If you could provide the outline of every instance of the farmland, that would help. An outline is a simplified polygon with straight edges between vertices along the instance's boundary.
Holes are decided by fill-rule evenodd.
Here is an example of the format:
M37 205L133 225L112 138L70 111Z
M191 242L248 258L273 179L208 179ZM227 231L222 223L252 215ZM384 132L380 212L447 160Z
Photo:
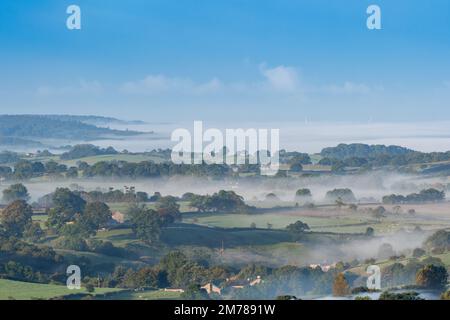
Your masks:
M66 286L60 285L44 284L32 283L0 279L0 300L6 300L10 299L19 300L42 299L46 299L75 294L87 294L88 292L84 289L76 290L78 289L70 290ZM118 291L118 289L106 288L96 288L93 294L103 294Z

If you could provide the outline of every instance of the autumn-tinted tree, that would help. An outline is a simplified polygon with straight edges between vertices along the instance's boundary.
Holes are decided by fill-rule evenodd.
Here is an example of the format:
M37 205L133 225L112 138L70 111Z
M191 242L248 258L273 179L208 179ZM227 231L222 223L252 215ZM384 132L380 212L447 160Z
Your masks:
M418 271L416 278L416 284L425 288L430 289L441 289L446 287L448 278L448 274L446 268L442 266L428 265Z
M31 206L22 200L16 200L8 205L1 213L1 223L7 234L11 236L21 237L27 226L31 224L33 212Z
M350 291L350 289L347 281L343 273L338 273L334 280L333 285L333 296L344 296L349 295Z
M179 210L181 206L177 203L176 198L175 198L171 196L167 196L165 197L161 197L156 203L156 210L160 217L163 224L166 225L174 222L181 219L181 215Z

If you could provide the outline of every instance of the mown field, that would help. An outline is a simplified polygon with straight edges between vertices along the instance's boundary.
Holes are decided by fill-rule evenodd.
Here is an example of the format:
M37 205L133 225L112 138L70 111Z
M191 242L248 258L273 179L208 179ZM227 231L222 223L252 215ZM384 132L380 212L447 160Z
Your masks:
M32 283L2 279L0 279L0 300L5 300L12 299L19 300L42 299L48 299L61 296L83 293L87 293L86 289L74 290L69 290L66 286L60 285L44 284ZM121 289L105 288L96 288L93 294L101 294L118 291Z

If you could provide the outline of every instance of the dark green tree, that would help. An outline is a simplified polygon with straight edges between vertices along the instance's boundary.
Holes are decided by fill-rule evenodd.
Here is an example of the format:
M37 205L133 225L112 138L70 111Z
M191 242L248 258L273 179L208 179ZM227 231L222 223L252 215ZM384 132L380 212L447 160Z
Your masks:
M53 195L52 199L53 203L53 208L49 211L47 225L52 228L59 229L67 223L70 222L74 222L77 217L83 213L87 202L83 199L76 193L67 188L57 188Z
M7 203L17 200L23 200L27 201L30 198L27 189L23 184L19 183L20 184L14 184L3 190L3 201Z
M132 230L136 237L147 243L152 244L158 241L161 232L162 222L158 213L154 210L146 208L142 206L133 206L127 212L130 217L130 221L132 228Z
M306 231L310 229L308 225L309 224L303 223L303 222L299 220L294 223L287 226L286 228L287 230L292 236L295 241L301 238L302 236L305 232Z
M187 289L181 294L180 298L182 299L189 300L209 300L210 298L206 290L200 287L201 286L196 284L192 284L187 287Z
M82 224L85 228L91 232L95 233L99 229L107 224L112 218L112 214L109 208L105 203L101 202L93 202L87 204L82 214L79 218L78 222Z

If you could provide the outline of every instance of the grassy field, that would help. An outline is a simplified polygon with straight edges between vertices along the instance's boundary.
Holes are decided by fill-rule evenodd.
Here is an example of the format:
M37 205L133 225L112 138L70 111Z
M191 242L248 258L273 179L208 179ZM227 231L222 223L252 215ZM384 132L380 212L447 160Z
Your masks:
M183 224L178 224L164 230L161 236L161 240L169 246L174 246L187 245L213 247L220 247L223 241L229 246L266 245L289 241L291 240L291 236L286 232L278 230L246 229L236 229L230 228L226 229L218 228L210 228L202 226Z
M211 247L220 247L223 241L230 246L261 245L274 244L276 243L290 241L291 237L287 232L280 230L254 229L247 228L243 229L227 228L213 228L192 224L178 223L164 229L161 235L161 240L167 245L172 247L177 246L189 245ZM132 235L131 229L120 229L108 231L98 233L96 237L98 239L111 241L114 245L122 247L128 244L138 242Z
M305 265L309 256L310 250L304 245L299 243L289 242L281 242L274 244L250 246L246 247L226 248L223 254L218 259L219 262L232 265L246 265L250 260L254 263L259 263L270 266L291 265Z
M325 217L317 217L305 216L298 214L285 212L285 213L280 212L278 213L256 214L216 214L212 215L202 214L198 214L186 215L183 220L187 223L194 223L207 226L211 226L225 228L249 228L253 222L257 228L267 228L268 224L271 224L273 229L284 229L286 226L299 220L308 224L312 231L331 232L355 232L364 232L367 226L377 225L378 222L363 216L362 217L347 215L343 216Z
M413 216L406 213L396 215L392 214L387 214L383 219L377 219L370 214L364 211L351 212L347 210L339 210L331 207L317 208L312 210L300 208L298 209L280 209L266 210L268 213L252 214L184 214L183 221L187 223L192 223L210 227L233 228L247 228L254 224L258 228L267 228L269 223L273 229L284 229L286 226L299 220L308 224L312 231L321 232L348 233L364 233L368 227L372 227L377 234L388 234L403 229L413 229L418 226L425 230L432 230L450 227L450 217L445 209L450 208L445 205L436 206L436 209L433 205L417 206L417 214ZM367 210L369 206L364 206L362 210ZM393 210L389 206L385 206L387 210ZM410 208L405 206L404 211Z
M170 300L179 299L181 293L177 292L167 292L163 290L154 290L150 291L141 291L133 292L127 291L119 292L106 298L106 299L121 300Z
M41 284L24 282L0 279L0 300L14 299L19 300L42 299L46 299L73 294L82 293L88 293L84 289L76 290L69 290L66 286L60 285ZM105 288L96 288L93 294L102 294L119 290L121 289Z

